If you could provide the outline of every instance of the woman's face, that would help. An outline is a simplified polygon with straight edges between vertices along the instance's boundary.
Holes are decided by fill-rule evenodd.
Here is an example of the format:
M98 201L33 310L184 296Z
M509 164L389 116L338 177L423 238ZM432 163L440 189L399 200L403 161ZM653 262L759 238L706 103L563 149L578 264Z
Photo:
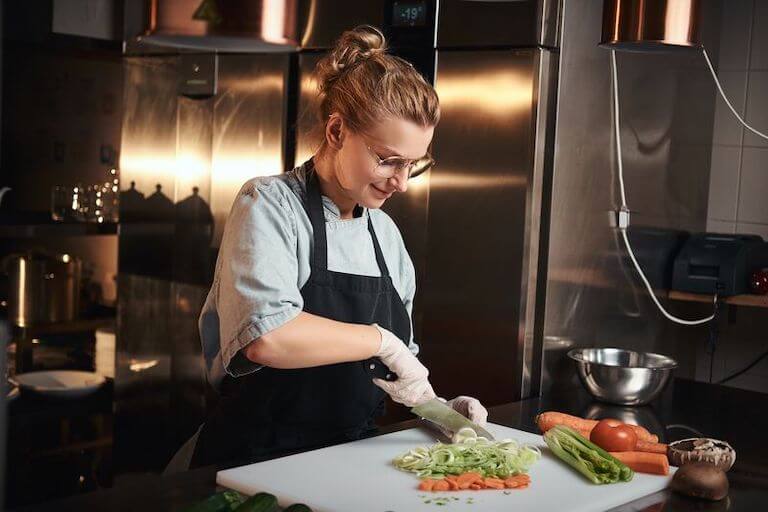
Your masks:
M409 120L397 119L386 119L362 133L349 130L346 126L342 127L342 140L336 156L336 170L337 180L346 194L358 204L367 208L374 209L380 208L388 198L396 192L403 192L407 190L408 170L404 168L391 177L387 177L386 166L378 166L380 160L387 159L410 161L417 160L425 156L433 136L434 127L423 127Z

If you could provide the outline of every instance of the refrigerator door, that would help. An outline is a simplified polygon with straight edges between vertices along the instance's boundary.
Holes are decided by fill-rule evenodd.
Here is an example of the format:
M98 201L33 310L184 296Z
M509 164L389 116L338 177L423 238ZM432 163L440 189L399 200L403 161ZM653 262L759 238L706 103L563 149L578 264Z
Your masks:
M558 31L560 11L560 0L502 0L488 1L466 0L441 0L438 13L437 44L439 48L494 46L528 47L535 46L557 47ZM468 31L468 25L475 28Z
M422 344L423 358L430 369L434 386L444 397L471 393L490 405L520 398L527 392L533 362L530 358L536 305L541 228L538 221L546 195L547 154L551 153L546 137L551 119L549 101L554 83L551 55L541 49L512 51L438 51L436 88L441 99L442 119L434 139L435 168L430 173L426 280L421 281Z

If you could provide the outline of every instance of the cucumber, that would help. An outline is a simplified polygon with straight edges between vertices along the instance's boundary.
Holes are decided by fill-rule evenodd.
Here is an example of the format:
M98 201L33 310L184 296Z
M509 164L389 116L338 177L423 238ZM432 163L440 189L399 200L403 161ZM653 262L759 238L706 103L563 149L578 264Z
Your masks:
M284 509L283 512L313 512L311 508L304 504L294 504Z
M277 499L274 495L267 493L259 493L252 496L246 500L235 509L235 512L276 512L277 508Z
M244 501L243 496L234 491L229 490L215 494L200 502L185 509L184 512L229 512L235 507Z

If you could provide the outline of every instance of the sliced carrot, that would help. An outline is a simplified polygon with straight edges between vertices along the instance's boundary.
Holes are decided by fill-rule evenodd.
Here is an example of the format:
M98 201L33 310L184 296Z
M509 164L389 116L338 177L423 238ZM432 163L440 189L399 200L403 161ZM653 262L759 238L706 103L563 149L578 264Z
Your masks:
M457 481L460 489L468 489L473 484L482 479L482 475L478 473L474 472L468 472L458 476Z
M483 482L486 488L499 489L505 489L505 484L503 480L495 478L490 478L486 477Z
M450 487L449 483L445 480L437 480L432 489L434 491L447 491L451 488Z
M470 485L470 489L473 490L479 490L483 489L483 487L482 485L477 483L474 483Z
M610 452L610 454L635 471L645 473L664 475L669 475L669 464L667 456L663 454L634 451L632 452Z
M427 478L429 479L423 479L420 483L418 489L422 491L432 491L434 485L437 480Z
M454 479L446 479L449 485L449 490L459 490L459 486L456 480Z

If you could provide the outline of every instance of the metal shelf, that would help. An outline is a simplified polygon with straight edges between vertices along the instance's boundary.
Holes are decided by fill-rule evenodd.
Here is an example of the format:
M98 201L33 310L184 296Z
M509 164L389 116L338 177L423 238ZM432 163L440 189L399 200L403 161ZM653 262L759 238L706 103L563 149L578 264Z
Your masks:
M722 298L721 301L729 305L768 308L768 295L758 295L746 294ZM708 294L699 294L675 291L670 291L668 297L672 300L709 303L713 303L713 296Z
M52 223L28 224L0 224L0 238L24 238L47 237L59 237L95 235L115 235L118 231L118 223L76 223L70 222Z

